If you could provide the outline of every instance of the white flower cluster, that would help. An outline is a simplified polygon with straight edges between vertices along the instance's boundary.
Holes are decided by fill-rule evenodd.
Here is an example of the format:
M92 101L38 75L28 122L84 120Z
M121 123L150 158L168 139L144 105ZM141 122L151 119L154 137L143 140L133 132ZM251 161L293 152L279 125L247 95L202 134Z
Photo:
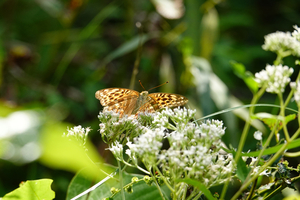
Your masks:
M101 122L99 126L100 126L100 131L103 141L104 141L110 145L116 141L118 141L123 144L126 143L127 139L125 138L130 138L130 140L143 132L146 132L142 129L145 128L142 126L134 115L128 116L119 117L119 113L116 113L112 111L107 111L103 112L100 112L98 116L98 117Z
M299 37L300 39L299 28L296 26L293 27L296 29L292 34L289 32L284 32L278 31L274 33L269 34L265 36L265 41L263 46L262 47L263 49L267 51L271 51L277 53L281 53L289 50L292 55L300 57L300 44Z
M292 36L298 40L299 42L300 40L300 28L296 25L293 26L295 30L293 31Z
M138 137L134 138L134 142L133 143L129 141L127 142L127 146L130 148L126 150L126 154L131 158L135 165L139 164L138 163L137 157L142 158L143 163L145 164L149 164L149 166L155 164L160 151L162 146L162 141L165 134L164 129L160 128L156 128L153 130L147 128L147 131L143 134Z
M255 81L258 83L259 87L266 87L266 91L272 93L277 93L275 94L283 93L287 84L290 82L290 78L289 78L293 72L293 68L289 68L288 66L277 65L279 66L270 65L268 64L265 69L255 74Z
M300 104L300 81L297 82L292 82L290 83L290 87L295 90L294 93L294 98L299 108Z
M169 142L170 148L162 151L159 157L161 168L165 171L169 171L176 172L174 178L178 178L184 175L190 178L195 178L203 182L206 186L210 186L221 183L226 179L228 174L234 170L233 160L231 155L223 155L219 153L221 146L221 137L226 132L222 122L217 120L207 120L206 122L199 125L189 122L185 124L185 128L178 127L178 129L168 134L167 138Z
M71 139L73 139L77 141L78 141L80 146L84 146L86 142L88 134L91 130L89 127L85 128L84 129L81 125L77 125L79 126L76 126L70 129L68 127L67 132L68 130L67 134L65 133L63 133L63 137L67 137Z
M221 145L221 137L226 132L222 122L217 120L209 120L199 125L195 122L191 122L195 114L195 110L175 108L174 110L168 109L158 112L153 115L142 116L151 118L151 123L146 125L138 119L124 119L116 117L122 125L126 121L133 124L130 130L135 136L130 139L131 134L125 134L127 141L126 153L136 167L141 160L148 170L159 166L163 174L170 172L169 184L173 185L175 180L183 177L190 178L195 178L202 181L208 186L219 184L227 179L227 175L234 170L232 154L224 155L220 153ZM98 119L110 119L100 124L101 130L101 134L115 133L117 125L108 126L107 122L114 124L118 122L107 116L111 116L114 114L100 114ZM109 150L111 150L118 160L123 161L123 152L124 146L120 145L123 142L115 142L120 138L114 137L115 141L111 142ZM164 140L168 141L170 147L162 149ZM123 134L127 131L122 128ZM142 131L136 132L137 129Z

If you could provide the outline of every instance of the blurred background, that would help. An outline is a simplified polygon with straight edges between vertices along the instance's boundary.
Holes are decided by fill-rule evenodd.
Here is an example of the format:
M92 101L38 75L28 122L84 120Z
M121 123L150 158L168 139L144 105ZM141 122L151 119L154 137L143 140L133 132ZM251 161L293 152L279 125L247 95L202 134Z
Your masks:
M21 181L43 178L50 178L54 180L52 187L55 191L57 199L64 199L68 185L74 174L65 170L54 169L41 163L38 159L42 152L39 140L44 132L58 131L52 128L60 126L61 135L68 126L80 125L94 129L89 136L100 154L106 162L113 163L112 155L106 150L99 133L99 123L97 116L102 107L94 95L97 90L112 87L130 88L139 91L143 90L138 81L141 80L146 90L165 82L169 83L150 92L178 93L189 98L188 108L197 109L197 118L228 108L250 103L252 96L251 92L240 78L233 72L232 63L241 63L253 74L265 68L267 63L272 64L276 57L274 53L263 51L261 47L264 41L264 36L275 31L293 31L293 25L300 25L300 2L296 0L255 0L249 1L227 0L154 0L150 1L74 0L0 0L0 159L0 197L18 187ZM224 121L227 128L224 140L227 145L237 146L247 112L243 108L235 111L212 117ZM257 148L251 133L245 151ZM274 95L265 95L261 103L273 103L276 99ZM287 58L284 64L294 66L295 58ZM256 128L267 131L261 123L256 123ZM54 126L45 126L50 120ZM295 159L290 162L296 164L300 162ZM277 112L267 107L267 111ZM289 107L296 108L292 103Z

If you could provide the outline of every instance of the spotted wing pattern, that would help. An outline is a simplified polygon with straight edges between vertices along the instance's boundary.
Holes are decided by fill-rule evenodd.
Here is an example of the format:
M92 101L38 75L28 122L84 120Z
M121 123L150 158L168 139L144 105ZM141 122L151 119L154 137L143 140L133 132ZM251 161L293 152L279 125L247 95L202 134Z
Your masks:
M95 93L95 97L100 100L101 105L105 107L103 111L113 111L118 112L121 114L119 115L128 114L132 114L130 113L136 102L139 96L139 92L133 90L121 88L110 88L106 89L99 90Z
M187 98L183 96L178 94L164 93L149 93L151 94L147 95L153 99L152 102L150 101L155 110L156 110L168 107L176 107L181 106L187 103L188 101L188 99Z
M181 106L187 103L188 99L182 95L167 93L152 93L148 94L147 98L143 100L142 99L139 92L133 90L121 88L107 88L109 89L104 89L96 92L95 97L100 100L101 105L104 106L104 111L114 111L120 113L120 117L124 114L130 115L131 114L138 114L144 112L152 113L160 109L167 107L174 107Z

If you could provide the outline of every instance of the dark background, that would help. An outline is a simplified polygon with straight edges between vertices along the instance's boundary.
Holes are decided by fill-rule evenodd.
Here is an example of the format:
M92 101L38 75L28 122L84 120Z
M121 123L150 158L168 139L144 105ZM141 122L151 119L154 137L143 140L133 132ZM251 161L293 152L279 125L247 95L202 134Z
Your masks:
M106 151L99 134L97 114L102 108L94 96L97 90L110 87L129 88L131 80L135 90L143 91L137 80L141 80L146 90L167 81L171 83L154 90L181 94L189 98L190 102L188 106L198 111L197 118L202 117L231 106L229 96L234 96L246 105L251 102L252 94L242 80L234 74L230 62L234 61L244 64L247 70L254 73L264 69L267 63L272 64L276 57L275 53L263 51L261 47L264 41L264 36L275 31L293 31L293 26L300 22L300 2L296 0L265 0L237 1L239 0L215 1L188 0L183 2L180 15L173 19L166 17L163 12L159 12L158 5L150 1L123 1L71 0L55 1L1 0L0 6L0 110L1 117L5 117L17 110L47 110L46 119L53 118L63 123L67 122L76 125L89 126L94 130L89 136L107 162L113 162L110 154ZM56 192L57 199L65 198L66 189L73 175L72 173L48 168L35 161L27 163L17 162L4 158L0 162L0 197L18 187L20 182L31 179L46 178L54 179L53 188ZM206 58L211 68L211 74L215 74L227 87L226 107L219 107L210 96L209 92L199 92L201 85L195 84L191 68L191 56ZM230 113L213 117L223 120L228 128L224 137L225 143L236 147L244 122ZM253 141L254 128L250 133L245 151L256 148L256 141ZM274 103L277 98L273 95L265 95L260 103ZM135 60L140 60L137 76L132 76ZM286 58L283 63L293 68L295 58ZM264 111L277 113L274 109L264 108ZM147 38L143 43L140 39L142 35ZM297 165L298 161L294 159L290 163ZM143 26L139 28L135 25L139 22ZM293 78L299 71L296 67ZM295 108L294 103L289 106Z

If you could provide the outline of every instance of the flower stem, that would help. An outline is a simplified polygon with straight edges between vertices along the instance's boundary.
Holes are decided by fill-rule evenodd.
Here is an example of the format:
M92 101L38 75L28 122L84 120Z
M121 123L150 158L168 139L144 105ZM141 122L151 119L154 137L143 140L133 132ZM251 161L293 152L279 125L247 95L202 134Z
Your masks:
M238 149L236 153L235 159L235 163L237 163L240 158L247 136L251 123L252 119L251 118L254 112L255 108L253 105L258 101L260 97L264 94L266 87L262 87L253 97L251 104L252 105L249 109L249 116L248 120L247 120L243 130L239 144ZM220 199L224 199L228 186L230 179L228 179L224 185ZM231 176L231 173L230 172L229 177Z
M290 142L287 142L277 151L277 152L270 160L261 167L260 168L258 172L250 179L242 185L242 186L231 199L232 200L237 199L242 192L261 174L267 167L272 165L278 158L286 149ZM289 141L292 141L300 135L300 127L291 138L291 140Z
M123 187L123 171L121 166L121 162L118 160L117 160L119 171L119 176L120 186L121 192L122 200L125 200L125 195Z

